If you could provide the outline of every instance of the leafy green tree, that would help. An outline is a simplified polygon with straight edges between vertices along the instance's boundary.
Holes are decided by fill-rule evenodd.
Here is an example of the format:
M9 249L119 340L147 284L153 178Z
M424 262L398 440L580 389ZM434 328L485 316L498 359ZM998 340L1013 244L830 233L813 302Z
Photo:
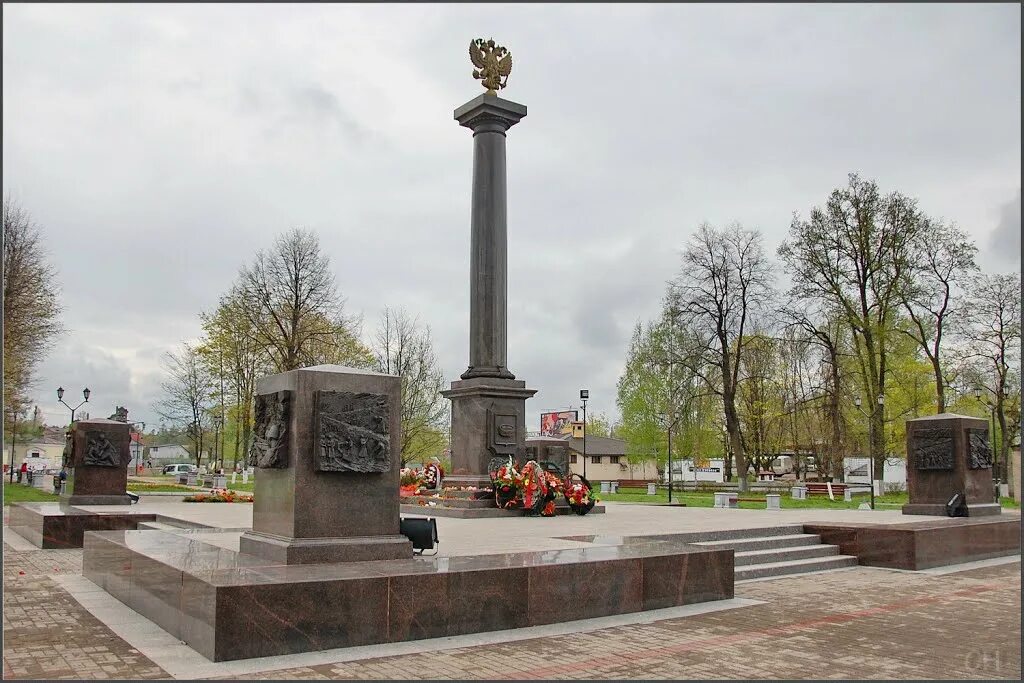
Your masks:
M905 298L908 279L914 268L915 245L922 228L922 217L913 200L897 192L882 196L874 181L864 181L852 173L847 187L834 190L823 207L813 207L809 219L793 218L788 237L778 251L792 282L791 295L798 300L810 300L839 313L852 334L852 344L865 405L869 407L874 428L869 451L875 462L875 471L881 476L884 453L884 415L877 403L877 397L885 395L889 373L888 354L896 329L897 318Z

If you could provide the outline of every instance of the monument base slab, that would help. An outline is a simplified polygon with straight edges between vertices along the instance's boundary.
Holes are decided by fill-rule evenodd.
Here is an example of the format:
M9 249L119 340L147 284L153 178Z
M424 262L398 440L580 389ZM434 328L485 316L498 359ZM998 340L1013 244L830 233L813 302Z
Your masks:
M734 551L672 542L625 539L621 545L469 556L405 558L397 560L308 565L281 565L204 541L202 533L188 534L151 530L86 533L82 575L141 615L154 622L210 660L225 661L519 628L734 598Z
M288 538L252 531L243 533L239 540L240 552L260 557L275 563L284 565L371 561L409 558L413 552L411 541L405 535L391 535L333 538Z
M803 533L819 535L823 543L838 546L840 554L857 556L860 565L912 570L918 570L1011 555L1020 554L1021 517L1014 515L1005 515L998 518L940 518L897 524L882 524L839 522L835 523L821 522L804 523Z
M902 514L908 515L947 516L946 504L926 503L909 503L902 506ZM968 504L966 506L966 517L977 517L999 515L1003 512L999 503Z
M71 495L66 497L66 504L71 505L127 505L131 503L131 498L126 495Z

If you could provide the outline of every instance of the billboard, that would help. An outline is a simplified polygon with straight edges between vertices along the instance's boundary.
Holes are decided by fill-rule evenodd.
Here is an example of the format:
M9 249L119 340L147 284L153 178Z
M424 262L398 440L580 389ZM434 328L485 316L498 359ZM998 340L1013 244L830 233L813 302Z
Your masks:
M540 432L542 436L559 436L572 433L572 423L578 419L578 411L572 410L568 411L541 413L541 427Z

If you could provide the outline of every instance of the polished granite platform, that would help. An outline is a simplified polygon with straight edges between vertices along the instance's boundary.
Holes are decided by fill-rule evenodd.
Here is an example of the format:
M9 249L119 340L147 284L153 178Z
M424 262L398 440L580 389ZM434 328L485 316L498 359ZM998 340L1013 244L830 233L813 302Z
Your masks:
M897 525L845 522L804 524L804 533L819 534L824 543L838 546L841 553L856 556L861 565L913 570L918 570L1020 553L1021 520L1019 515L960 518L934 518Z
M154 521L159 517L154 513L137 512L123 506L111 506L110 510L88 510L62 503L18 503L10 506L9 528L39 548L48 549L81 548L83 544L83 533L89 530L112 530L137 529L139 522Z
M189 531L96 531L85 534L83 575L211 660L220 661L516 628L733 598L733 550L704 548L675 541L622 538L617 542L558 550L315 565L276 565L232 549L237 542L229 532Z

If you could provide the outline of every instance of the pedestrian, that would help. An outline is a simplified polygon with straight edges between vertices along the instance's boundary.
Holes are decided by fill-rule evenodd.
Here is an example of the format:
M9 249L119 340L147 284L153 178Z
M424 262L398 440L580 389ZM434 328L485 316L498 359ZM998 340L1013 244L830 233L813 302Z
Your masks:
M21 483L27 479L27 470L28 472L27 462L23 461L21 465L18 477L18 482Z

